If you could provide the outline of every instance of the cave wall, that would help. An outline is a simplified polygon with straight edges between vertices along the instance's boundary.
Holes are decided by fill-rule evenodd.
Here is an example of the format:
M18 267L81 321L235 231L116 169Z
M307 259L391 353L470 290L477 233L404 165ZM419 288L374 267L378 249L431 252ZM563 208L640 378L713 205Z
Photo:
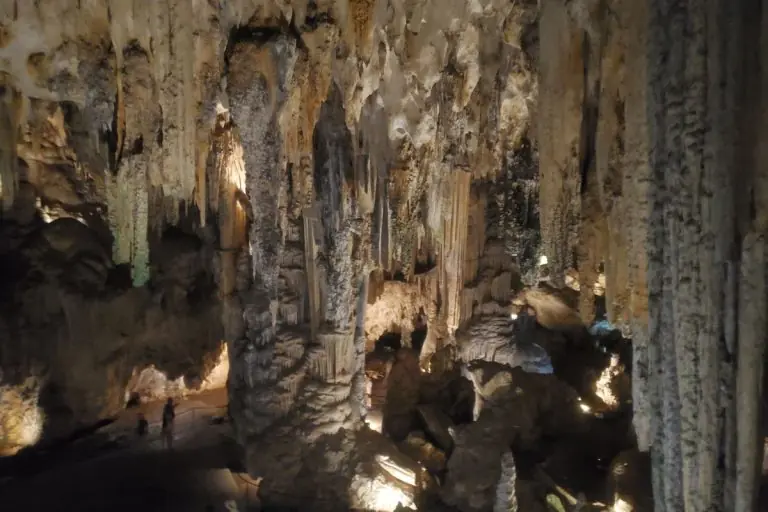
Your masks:
M174 376L204 374L224 339L230 361L230 411L253 474L269 472L284 485L324 488L327 482L304 477L306 472L341 474L353 467L347 431L361 424L364 352L383 331L398 330L406 335L422 309L429 327L422 360L446 344L474 315L503 314L512 287L547 277L553 285L578 284L580 316L588 323L595 317L595 289L604 286L608 318L632 337L634 419L638 445L653 454L657 510L749 509L756 484L756 445L764 351L763 173L759 140L762 127L762 16L757 2L697 2L386 0L169 2L66 0L53 3L0 0L0 256L4 280L0 321L0 390L38 379L49 384L40 400L61 413L60 430L116 411L135 367L154 363ZM262 444L265 435L292 442Z

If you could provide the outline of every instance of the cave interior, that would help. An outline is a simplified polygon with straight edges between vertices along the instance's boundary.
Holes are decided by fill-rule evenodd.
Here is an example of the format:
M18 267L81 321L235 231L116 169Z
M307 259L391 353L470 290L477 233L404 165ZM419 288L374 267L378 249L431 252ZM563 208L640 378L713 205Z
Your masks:
M768 510L768 145L768 37L768 11L760 0L515 0L243 0L142 2L0 0L0 508L10 510L242 510L533 512L756 512ZM176 410L171 431L161 419L168 399Z

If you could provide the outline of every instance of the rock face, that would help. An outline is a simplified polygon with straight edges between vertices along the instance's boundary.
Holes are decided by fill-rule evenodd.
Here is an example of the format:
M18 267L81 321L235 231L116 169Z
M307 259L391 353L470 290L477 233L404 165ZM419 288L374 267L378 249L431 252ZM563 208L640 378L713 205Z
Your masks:
M582 318L589 322L594 313L592 285L599 271L605 271L605 294L609 319L631 330L634 351L633 380L635 427L640 450L652 452L654 510L755 510L758 482L761 377L765 361L764 194L765 170L757 141L763 129L764 91L762 16L758 2L654 2L570 2L567 10L559 0L541 1L540 24L540 102L537 127L541 167L540 199L542 242L552 280L562 284L574 263L578 268Z
M537 154L531 120L536 98L536 2L479 1L236 1L151 4L68 1L52 6L0 2L1 164L3 228L16 237L2 252L9 261L41 261L8 292L18 308L4 311L3 368L16 368L15 383L34 372L68 390L64 401L78 421L121 407L124 391L136 365L189 361L168 371L176 377L215 360L221 339L228 343L230 408L239 441L257 456L247 459L252 474L270 474L261 487L267 495L274 482L291 489L307 470L336 472L355 465L345 454L345 432L362 424L364 391L363 356L381 328L398 330L407 344L419 321L427 325L422 361L443 347L478 308L504 309L516 274L530 275L538 255ZM418 298L390 315L385 302L392 279ZM168 235L180 231L197 242L194 256L163 252ZM104 369L104 375L87 384L67 369L73 356ZM338 461L297 464L326 441L337 446ZM175 268L192 281L164 277L167 268ZM261 444L266 437L288 441ZM39 339L58 340L41 347Z
M168 232L155 243L152 288L131 288L126 269L115 268L108 250L104 249L94 231L73 218L61 218L47 224L41 221L18 227L29 231L16 248L4 253L5 268L16 270L6 275L0 330L4 335L0 348L3 384L11 394L31 376L36 382L36 404L45 410L45 435L55 437L109 416L123 407L130 390L134 374L151 365L169 379L181 379L182 388L195 387L194 381L203 382L213 368L221 348L220 306L212 295L216 288L209 267L210 255L195 236ZM16 409L8 408L2 414L14 415Z
M464 367L464 372L473 382L476 392L483 400L483 407L477 411L475 422L455 429L455 446L448 462L448 475L442 492L446 503L461 510L470 511L490 510L496 502L500 507L509 507L515 502L510 480L515 467L513 461L509 461L509 451L514 444L517 448L531 447L542 435L556 435L562 432L579 431L583 421L575 393L552 375L528 374L518 368L512 369L496 363L476 362ZM505 479L500 489L497 485L503 473ZM494 508L500 510L514 510L511 508Z

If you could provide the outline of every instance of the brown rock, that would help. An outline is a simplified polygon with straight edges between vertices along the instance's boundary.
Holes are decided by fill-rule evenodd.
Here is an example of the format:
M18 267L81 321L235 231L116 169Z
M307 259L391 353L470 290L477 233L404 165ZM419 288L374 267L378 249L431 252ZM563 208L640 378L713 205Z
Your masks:
M395 439L404 439L410 431L419 397L420 371L417 355L411 349L401 349L397 354L397 358L387 379L386 403L384 407L384 430Z
M404 441L399 444L400 450L410 457L424 465L427 470L433 473L439 473L445 470L447 461L445 453L426 440L422 432L411 432Z
M453 440L449 432L449 427L453 426L451 419L436 407L432 405L420 405L417 409L418 414L427 432L435 441L439 447L447 452L451 451L453 447Z

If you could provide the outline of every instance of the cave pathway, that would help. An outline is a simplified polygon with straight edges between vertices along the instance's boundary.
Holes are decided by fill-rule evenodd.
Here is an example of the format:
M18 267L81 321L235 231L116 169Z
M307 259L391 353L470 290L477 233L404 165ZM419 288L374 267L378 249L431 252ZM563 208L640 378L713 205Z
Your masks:
M46 512L60 510L134 512L138 510L147 511L192 512L225 511L232 510L232 502L241 502L251 486L237 470L233 462L237 460L236 446L230 436L228 426L211 420L226 413L226 390L205 393L178 401L175 445L172 451L161 449L159 436L162 401L148 403L125 411L102 432L121 443L122 447L99 456L63 463L25 479L13 479L0 487L0 501L4 510L23 510L27 512ZM143 412L150 423L150 431L147 441L138 441L134 432L138 412Z

